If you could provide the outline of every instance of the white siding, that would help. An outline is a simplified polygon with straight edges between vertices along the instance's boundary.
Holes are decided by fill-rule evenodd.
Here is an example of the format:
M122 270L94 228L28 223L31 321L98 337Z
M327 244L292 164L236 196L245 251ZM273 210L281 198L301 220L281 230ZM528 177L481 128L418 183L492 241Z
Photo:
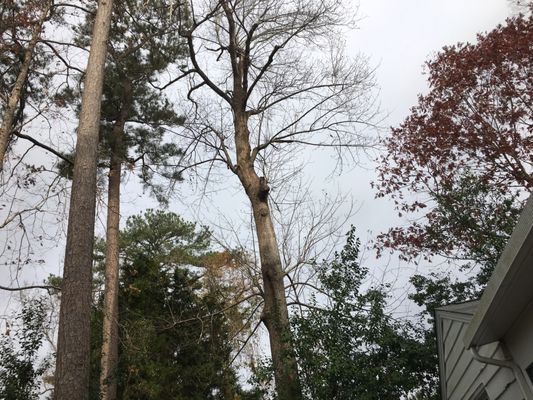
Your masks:
M468 323L464 321L442 318L442 335L439 339L443 341L444 374L447 396L447 400L469 400L481 384L485 387L490 400L519 400L523 397L513 374L510 369L484 364L475 360L471 352L465 349L462 338L467 327ZM479 351L481 355L491 358L505 359L503 351L498 343L492 343L481 347Z

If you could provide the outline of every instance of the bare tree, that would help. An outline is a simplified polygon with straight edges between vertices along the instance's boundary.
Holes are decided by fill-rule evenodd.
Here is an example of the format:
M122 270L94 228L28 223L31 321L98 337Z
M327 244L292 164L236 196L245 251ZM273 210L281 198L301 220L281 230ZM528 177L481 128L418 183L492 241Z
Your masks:
M193 101L195 112L184 135L189 144L190 164L198 166L222 162L239 180L251 204L260 255L264 303L262 319L268 330L277 392L280 400L302 398L295 356L291 344L288 312L282 263L269 201L271 186L265 171L291 168L278 162L280 153L297 160L301 146L334 148L342 154L354 155L356 150L366 147L370 143L358 131L357 124L367 125L374 115L375 109L370 91L373 86L372 73L361 58L352 61L343 54L340 30L352 22L346 17L351 15L340 0L289 0L220 0L204 3L194 2L176 9L179 14L191 13L192 23L182 27L181 33L187 40L191 66L185 73L190 83L188 98ZM211 93L207 101L202 96L206 88Z
M50 18L53 6L53 0L49 0L42 2L34 2L30 1L23 4L17 4L8 0L1 8L0 21L3 25L0 29L0 52L9 52L18 56L15 78L9 94L6 99L1 99L5 106L0 108L3 112L0 128L0 172L3 171L6 152L12 135L12 131L23 112L24 107L26 87L35 49L41 37L45 22ZM9 82L9 76L10 68L6 68L2 73L2 78ZM29 42L24 45L24 38L19 36L27 33L29 31ZM4 40L4 36L9 37Z
M97 158L98 136L100 124L100 113L105 61L113 0L100 0L94 24L91 47L84 84L76 146L76 153L70 205L64 271L62 286L56 366L54 400L87 399L89 392L90 332L91 292L95 213Z

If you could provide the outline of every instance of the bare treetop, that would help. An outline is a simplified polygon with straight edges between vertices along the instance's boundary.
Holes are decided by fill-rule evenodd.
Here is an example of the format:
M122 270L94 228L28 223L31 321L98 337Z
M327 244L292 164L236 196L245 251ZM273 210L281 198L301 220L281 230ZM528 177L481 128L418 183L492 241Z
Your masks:
M190 66L181 77L189 77L187 98L193 102L193 112L183 133L190 166L208 165L207 177L214 161L221 161L237 176L251 204L260 258L264 304L261 320L268 328L277 394L280 400L297 400L302 398L297 364L290 341L290 329L284 270L269 202L273 173L280 182L291 181L299 169L298 162L303 156L298 150L299 146L332 147L339 151L338 160L342 161L344 155L368 146L370 141L360 132L360 125L368 125L376 113L371 90L374 86L372 73L361 58L352 60L343 54L342 28L350 24L350 14L341 0L233 0L219 0L203 4L192 0L187 7L178 8L179 20L185 20L184 15L190 16L188 26L181 26L180 34L186 39L190 58Z
M191 139L208 151L209 159L223 161L234 173L236 165L233 122L234 112L245 112L248 124L249 156L253 162L266 160L261 155L269 146L280 152L289 144L294 157L294 145L324 146L347 150L369 146L370 140L361 133L361 128L368 125L375 115L376 107L372 90L374 86L372 73L363 57L352 59L343 53L342 29L353 24L353 13L345 7L342 0L302 1L263 0L259 1L240 0L236 1L219 1L200 4L192 2L189 7L192 16L190 26L182 28L182 34L188 42L192 66L186 73L189 78L188 98L195 103L194 118L190 119ZM210 94L206 96L206 88L210 89ZM220 99L216 102L213 93Z

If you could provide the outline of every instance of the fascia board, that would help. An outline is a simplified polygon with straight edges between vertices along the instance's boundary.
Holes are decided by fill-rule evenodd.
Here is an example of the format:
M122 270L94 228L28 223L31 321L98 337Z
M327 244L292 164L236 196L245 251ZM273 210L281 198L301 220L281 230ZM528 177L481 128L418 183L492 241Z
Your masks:
M515 228L500 258L481 298L479 306L463 338L466 349L498 340L504 335L527 305L533 296L533 196L530 196Z

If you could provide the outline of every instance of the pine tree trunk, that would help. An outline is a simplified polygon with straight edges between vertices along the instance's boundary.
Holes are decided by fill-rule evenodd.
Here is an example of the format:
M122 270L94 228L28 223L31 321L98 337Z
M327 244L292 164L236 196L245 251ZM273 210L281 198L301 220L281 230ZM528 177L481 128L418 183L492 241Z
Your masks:
M268 329L277 396L279 400L297 400L302 399L302 395L298 372L297 364L292 345L287 303L286 302L283 270L270 209L268 204L269 188L265 178L258 176L254 169L251 155L247 122L247 117L244 112L235 111L234 119L238 166L236 172L246 192L252 207L259 248L263 281L264 300L265 304L262 319Z
M232 382L229 382L227 378L225 376L223 384L223 399L226 400L235 400L236 396L234 388Z
M24 51L22 62L17 78L8 99L0 127L0 172L3 171L5 158L8 146L11 138L11 134L14 127L15 115L25 88L35 48L40 39L42 31L43 25L49 14L52 6L52 1L48 1L45 6L39 19L33 30L31 39Z
M108 187L107 223L106 232L106 248L104 305L102 343L101 356L100 395L102 400L115 400L117 395L117 381L116 372L118 361L118 300L119 278L119 256L120 210L120 195L121 173L123 158L123 142L125 125L131 106L131 82L123 80L123 101L120 114L115 123L110 140L111 148L111 156Z
M91 331L90 326L92 291L92 272L94 237L97 155L101 102L107 44L111 19L112 0L100 0L94 24L92 41L84 85L77 137L75 162L70 205L61 299L56 366L54 400L87 400L89 392L90 350Z

